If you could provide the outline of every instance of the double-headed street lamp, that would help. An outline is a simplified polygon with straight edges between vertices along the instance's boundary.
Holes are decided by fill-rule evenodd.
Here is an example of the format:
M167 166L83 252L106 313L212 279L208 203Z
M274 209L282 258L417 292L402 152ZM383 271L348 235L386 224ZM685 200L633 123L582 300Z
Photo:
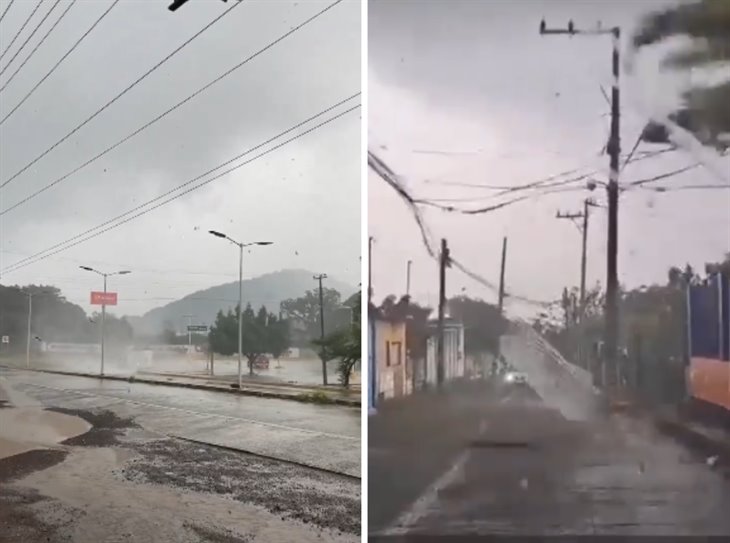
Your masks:
M103 378L104 374L105 350L105 310L106 304L107 282L107 277L118 275L125 275L130 273L132 271L126 270L110 273L104 273L90 267L84 266L80 266L81 269L101 275L103 278L104 293L105 297L102 304L101 344L101 365L100 374Z
M238 313L238 380L239 392L242 388L242 280L243 258L243 248L251 246L263 246L270 245L274 242L263 241L244 243L236 241L225 234L214 230L209 230L209 233L217 237L225 239L239 247L239 290Z

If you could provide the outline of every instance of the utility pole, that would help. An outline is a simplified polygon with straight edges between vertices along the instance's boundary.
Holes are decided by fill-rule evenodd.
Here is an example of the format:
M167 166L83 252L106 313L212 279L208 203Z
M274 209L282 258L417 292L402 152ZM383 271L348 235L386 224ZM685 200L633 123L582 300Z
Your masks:
M450 254L446 239L442 237L441 244L439 279L439 293L438 316L438 345L437 368L437 383L438 387L443 387L445 372L445 340L444 325L446 298L445 289L446 285L445 281L446 267L450 266Z
M411 272L412 260L408 260L407 263L407 267L406 288L406 295L409 299L410 295L411 275Z
M190 327L192 326L192 320L194 316L195 315L189 314L188 315L184 315L188 320L188 354L190 354L192 349L192 332Z
M587 215L587 202L583 212L556 212L556 219L566 219L574 222L577 219L583 219L583 226L578 228L582 231L583 244L582 245L581 273L580 286L580 307L583 309L585 297L585 282L586 260L586 253Z
M313 277L314 279L318 281L319 287L320 322L321 341L324 342L325 335L324 313L323 308L324 301L323 300L323 288L322 283L323 279L327 278L327 274L320 274ZM321 346L322 358L323 383L326 387L328 383L327 376L327 363L324 356L324 343Z
M369 308L372 301L373 288L372 285L372 246L374 241L374 237L370 235L368 242L368 304Z
M552 34L571 35L612 35L612 69L611 120L610 134L607 149L610 159L609 182L607 186L608 208L607 267L605 317L605 354L604 363L617 369L618 335L618 288L617 265L618 237L618 216L620 137L620 89L619 85L620 71L620 45L621 29L617 26L605 29L600 27L593 30L576 30L573 21L569 21L567 29L548 29L543 19L540 24L540 34L545 35Z
M576 213L563 213L559 211L555 214L557 219L568 219L572 221L576 219L582 219L582 225L578 227L582 234L581 276L580 281L580 317L582 318L585 311L586 274L587 266L587 237L589 225L590 211L590 207L598 205L590 198L584 200L584 207L582 212Z
M33 293L28 291L28 311L27 334L26 357L26 366L29 370L30 366L30 356L31 334L32 310L32 303Z
M503 238L502 250L501 263L500 278L499 291L498 306L500 315L502 315L503 311L505 292L505 272L506 264L507 242L507 237Z

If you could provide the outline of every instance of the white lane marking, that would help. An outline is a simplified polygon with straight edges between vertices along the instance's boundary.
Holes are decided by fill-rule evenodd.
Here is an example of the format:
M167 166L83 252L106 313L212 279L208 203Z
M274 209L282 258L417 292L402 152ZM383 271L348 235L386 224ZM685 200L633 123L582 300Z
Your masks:
M466 463L470 457L470 451L465 449L456 459L450 468L425 490L423 494L410 505L390 526L376 533L371 532L371 535L386 536L406 535L410 528L414 527L420 519L424 518L438 500L439 492L455 483L463 474ZM487 418L480 420L478 431L480 436L485 434L489 426L489 422Z
M149 407L155 407L190 414L197 416L207 416L249 423L267 427L290 431L297 431L314 435L354 441L360 441L360 437L356 437L339 434L336 434L301 428L254 420L241 417L195 411L182 408L122 398L114 396L96 393L90 393L54 387L32 383L23 383L29 386L85 396L107 398L121 401L122 402Z
M432 484L425 491L415 502L402 513L391 526L376 535L386 536L405 535L423 518L424 518L438 501L439 497L439 492L456 482L463 473L465 465L470 456L469 449L460 454L450 468Z

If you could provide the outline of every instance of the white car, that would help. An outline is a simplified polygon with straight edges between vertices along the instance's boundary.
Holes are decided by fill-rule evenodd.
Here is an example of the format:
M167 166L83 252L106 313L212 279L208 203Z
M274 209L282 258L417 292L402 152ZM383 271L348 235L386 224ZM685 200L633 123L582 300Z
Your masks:
M518 385L522 385L527 384L527 376L523 373L511 371L505 374L504 379L506 383L511 384Z

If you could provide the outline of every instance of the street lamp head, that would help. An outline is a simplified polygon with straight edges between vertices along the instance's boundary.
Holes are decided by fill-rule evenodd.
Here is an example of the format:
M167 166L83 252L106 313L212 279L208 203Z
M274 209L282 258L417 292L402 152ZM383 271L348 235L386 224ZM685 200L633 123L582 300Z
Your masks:
M546 22L544 18L543 18L540 23L540 30L539 30L541 35L545 33L546 27Z
M264 241L260 242L255 242L254 245L263 246L272 245L273 243L274 242L267 241Z
M224 234L220 232L212 230L209 230L209 233L217 237L221 238L225 238L228 237Z
M86 271L96 271L92 268L87 266L79 266L80 268Z
M124 275L129 274L132 272L129 270L125 270L117 272L118 275Z

